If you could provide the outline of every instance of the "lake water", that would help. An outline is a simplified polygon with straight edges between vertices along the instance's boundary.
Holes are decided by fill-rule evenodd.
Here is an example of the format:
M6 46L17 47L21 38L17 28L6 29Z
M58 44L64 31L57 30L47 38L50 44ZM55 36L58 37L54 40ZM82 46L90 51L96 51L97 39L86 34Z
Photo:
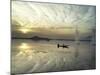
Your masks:
M95 46L90 43L92 42L88 41L80 41L80 42L77 46L75 42L76 41L59 41L55 40L49 41L37 41L21 39L15 39L17 40L12 40L12 45L11 50L12 54L11 61L12 62L11 65L11 69L12 73L27 73L44 72L61 71L78 70L90 69L94 69L95 67ZM63 47L57 48L57 45L58 43L61 44L69 45L69 48L61 48ZM77 53L77 58L76 56Z

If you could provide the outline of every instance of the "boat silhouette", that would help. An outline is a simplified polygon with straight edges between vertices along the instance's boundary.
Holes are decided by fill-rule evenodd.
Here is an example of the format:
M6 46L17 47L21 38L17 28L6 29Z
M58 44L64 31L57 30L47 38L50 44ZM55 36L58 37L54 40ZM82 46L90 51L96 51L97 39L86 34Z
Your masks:
M60 47L65 48L69 48L69 45L66 45L62 44L64 45L57 44L58 49Z

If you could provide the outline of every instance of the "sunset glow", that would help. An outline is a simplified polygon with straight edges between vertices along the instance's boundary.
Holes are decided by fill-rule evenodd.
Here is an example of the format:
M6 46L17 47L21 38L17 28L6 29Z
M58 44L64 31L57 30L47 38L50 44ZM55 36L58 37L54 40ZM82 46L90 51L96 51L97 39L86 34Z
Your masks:
M26 28L21 28L17 30L19 30L19 31L25 34L31 31L30 29Z

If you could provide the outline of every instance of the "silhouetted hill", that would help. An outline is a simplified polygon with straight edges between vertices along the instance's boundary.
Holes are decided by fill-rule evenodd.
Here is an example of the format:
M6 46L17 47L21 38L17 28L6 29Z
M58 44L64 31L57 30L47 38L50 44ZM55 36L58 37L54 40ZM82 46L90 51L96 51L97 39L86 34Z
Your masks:
M35 40L45 40L49 41L51 39L42 37L36 36L35 36L30 39Z

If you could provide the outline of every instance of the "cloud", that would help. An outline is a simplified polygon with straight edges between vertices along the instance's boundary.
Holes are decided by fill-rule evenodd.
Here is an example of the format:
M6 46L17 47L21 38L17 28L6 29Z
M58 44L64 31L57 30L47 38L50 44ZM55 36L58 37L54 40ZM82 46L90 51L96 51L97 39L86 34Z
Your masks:
M58 4L42 3L28 2L12 1L12 21L19 24L19 27L17 28L23 27L33 29L32 33L33 32L38 33L40 31L42 31L38 34L41 34L42 36L42 34L46 36L47 34L46 35L45 31L46 33L47 31L49 37L49 35L53 37L55 33L56 34L59 34L59 38L63 34L67 36L67 34L73 35L74 35L74 33L72 34L71 30L69 31L68 32L68 28L67 28L63 30L64 29L58 30L60 29L52 30L49 28L52 27L50 28L55 27L55 28L60 27L73 27L71 28L75 29L75 27L77 24L80 30L80 33L86 33L86 35L88 35L87 32L89 33L91 31L87 29L91 29L95 28L96 21L95 20L96 17L95 6L91 6L77 5L62 4ZM16 28L16 24L12 24L12 27L15 28ZM43 31L39 30L39 27L42 27L43 29ZM35 29L33 28L37 28L37 30ZM49 27L46 29L44 28Z

